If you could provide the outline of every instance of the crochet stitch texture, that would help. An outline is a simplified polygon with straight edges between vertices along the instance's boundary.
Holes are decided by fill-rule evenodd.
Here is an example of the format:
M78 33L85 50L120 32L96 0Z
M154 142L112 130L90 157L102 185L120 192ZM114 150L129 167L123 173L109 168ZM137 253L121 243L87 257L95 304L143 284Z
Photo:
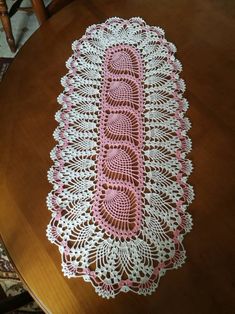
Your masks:
M140 18L123 19L114 17L102 24L90 26L83 37L72 44L73 54L66 63L69 72L61 81L65 91L57 98L62 108L55 114L59 125L53 134L58 143L51 153L54 164L48 172L48 179L53 185L53 189L48 195L47 204L52 213L52 218L47 229L48 240L58 245L62 258L62 269L65 277L83 277L86 281L90 281L99 295L107 298L114 297L120 292L132 291L139 294L147 295L156 290L160 278L169 269L177 268L185 262L185 252L182 242L184 235L192 229L192 218L186 210L194 196L192 187L186 181L192 170L192 162L185 157L191 149L191 142L186 133L191 126L184 114L188 108L188 103L182 95L185 89L184 81L178 77L182 66L174 56L176 49L174 45L166 41L163 30L158 27L149 26Z

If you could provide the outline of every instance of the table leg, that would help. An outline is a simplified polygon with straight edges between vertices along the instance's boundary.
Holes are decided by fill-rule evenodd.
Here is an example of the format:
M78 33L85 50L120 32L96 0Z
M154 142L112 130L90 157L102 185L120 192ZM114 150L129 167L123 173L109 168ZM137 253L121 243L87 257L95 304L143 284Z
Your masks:
M7 41L10 48L12 52L14 52L16 51L16 47L14 38L12 32L11 24L10 19L8 13L7 5L5 0L0 0L0 17L6 36Z
M31 0L33 9L36 16L38 20L39 24L41 24L47 20L48 16L43 0Z

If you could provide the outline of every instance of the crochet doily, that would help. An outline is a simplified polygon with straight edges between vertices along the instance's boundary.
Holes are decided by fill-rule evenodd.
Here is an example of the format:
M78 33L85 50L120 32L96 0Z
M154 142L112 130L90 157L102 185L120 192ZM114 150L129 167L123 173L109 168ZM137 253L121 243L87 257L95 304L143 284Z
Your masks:
M192 222L191 215L185 211L193 198L193 189L186 181L192 170L192 164L185 156L191 149L191 142L186 133L190 127L190 121L183 116L188 107L188 103L182 95L185 89L185 83L179 76L181 64L174 56L176 48L164 38L164 33L161 28L149 26L140 18L125 20L118 18L111 18L102 24L90 26L83 37L72 44L73 54L66 63L69 72L61 81L65 91L57 98L62 108L55 114L59 125L53 134L58 143L51 153L54 164L48 173L49 180L54 186L47 199L48 208L53 214L47 229L47 235L50 241L58 245L62 258L62 269L65 277L83 277L85 281L90 281L99 295L106 298L113 297L120 292L132 291L144 295L150 294L157 288L160 277L168 270L177 268L185 262L185 252L182 242L184 235L191 230Z

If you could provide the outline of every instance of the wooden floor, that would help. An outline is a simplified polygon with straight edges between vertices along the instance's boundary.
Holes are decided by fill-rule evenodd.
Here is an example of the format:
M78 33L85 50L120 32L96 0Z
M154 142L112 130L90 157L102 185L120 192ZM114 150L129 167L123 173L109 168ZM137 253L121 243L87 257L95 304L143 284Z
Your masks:
M82 0L72 3L50 19L40 28L28 43L23 47L0 86L0 132L1 138L0 153L0 228L4 242L20 274L34 296L48 313L119 314L123 313L170 314L235 314L234 256L235 170L234 164L235 112L234 106L235 48L235 2L225 0ZM194 224L193 230L186 238L184 242L188 258L186 263L181 269L169 272L161 281L158 290L151 296L146 297L123 293L114 300L104 300L96 295L92 286L80 279L65 279L61 273L60 255L56 247L48 242L45 235L45 229L50 217L45 204L45 197L51 188L46 178L46 172L51 164L49 152L55 144L51 135L56 125L53 115L57 109L56 98L62 89L59 83L60 79L66 72L64 62L71 54L71 42L82 36L87 26L101 22L112 16L128 17L139 16L145 19L148 24L161 26L165 31L167 39L175 44L178 49L177 57L183 64L183 76L187 85L186 97L191 105L188 114L193 126L189 134L193 142L193 150L189 157L193 160L195 170L190 178L190 183L194 186L196 197L189 210L193 216Z

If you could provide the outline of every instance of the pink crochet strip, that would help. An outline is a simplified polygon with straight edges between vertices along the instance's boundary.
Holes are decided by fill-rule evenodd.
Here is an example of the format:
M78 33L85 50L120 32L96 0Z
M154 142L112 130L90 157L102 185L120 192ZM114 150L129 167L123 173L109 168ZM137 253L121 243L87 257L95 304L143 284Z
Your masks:
M142 81L142 66L140 57L135 49L128 45L119 45L107 49L105 57L103 73L104 81L101 95L102 103L100 116L99 137L100 141L97 168L98 174L96 190L93 206L93 212L97 221L101 227L105 229L107 233L119 237L127 238L133 236L138 231L141 221L141 208L142 204L141 195L141 191L143 187L143 165L141 153L143 140L142 123L143 102Z

